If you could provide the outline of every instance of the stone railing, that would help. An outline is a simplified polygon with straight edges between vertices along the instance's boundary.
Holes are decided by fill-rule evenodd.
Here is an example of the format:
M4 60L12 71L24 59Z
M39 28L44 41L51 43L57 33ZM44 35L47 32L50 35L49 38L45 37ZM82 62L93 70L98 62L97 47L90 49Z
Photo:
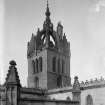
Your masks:
M87 79L84 83L83 81L81 82L80 83L80 87L84 87L95 86L100 86L105 85L105 81L103 77L102 77L99 79L95 78L94 80L92 79L88 81Z

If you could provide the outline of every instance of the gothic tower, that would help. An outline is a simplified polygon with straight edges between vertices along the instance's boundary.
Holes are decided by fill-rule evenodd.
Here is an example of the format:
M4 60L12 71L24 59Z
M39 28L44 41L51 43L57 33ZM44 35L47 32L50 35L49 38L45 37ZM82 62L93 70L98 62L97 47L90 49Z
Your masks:
M50 18L50 12L48 3L47 1L47 6L45 14L46 16L46 18L43 25L43 29L41 31L39 28L35 36L33 33L31 39L28 43L27 48L28 69L28 87L33 88L37 88L50 89L63 87L68 86L71 84L70 73L70 55L71 57L70 50L70 44L67 40L65 35L63 32L63 27L60 22L58 23L57 28L56 30L53 29L53 25Z

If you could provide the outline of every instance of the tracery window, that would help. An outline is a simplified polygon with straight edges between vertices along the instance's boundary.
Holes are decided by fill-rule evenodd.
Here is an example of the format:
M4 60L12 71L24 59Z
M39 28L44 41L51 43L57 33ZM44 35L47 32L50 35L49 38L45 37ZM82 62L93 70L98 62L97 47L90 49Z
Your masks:
M33 59L32 63L33 67L33 75L35 72L35 61Z
M52 66L53 72L56 72L56 57L53 57L52 62Z
M35 62L36 66L36 72L38 73L39 72L38 63L38 59L36 59L36 64Z
M68 101L71 101L71 98L69 96L65 99Z
M64 73L65 67L65 63L63 59L62 61L62 73Z
M93 100L91 95L88 95L86 98L86 105L93 105Z

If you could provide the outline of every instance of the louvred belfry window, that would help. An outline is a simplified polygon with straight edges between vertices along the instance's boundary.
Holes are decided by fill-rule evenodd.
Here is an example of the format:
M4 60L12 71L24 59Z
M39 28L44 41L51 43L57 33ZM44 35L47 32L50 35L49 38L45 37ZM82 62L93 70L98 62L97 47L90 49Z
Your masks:
M42 68L43 63L42 58L42 57L39 57L39 67L41 73L42 71L43 66Z
M65 63L63 59L62 61L62 73L64 73L65 67Z
M53 72L56 72L56 57L53 57L52 62L52 66Z
M86 105L93 105L93 100L91 95L88 95L86 98Z
M61 68L60 65L61 67L60 63L60 59L58 59L58 72L60 75Z
M38 73L39 72L38 63L38 59L36 59L36 72Z

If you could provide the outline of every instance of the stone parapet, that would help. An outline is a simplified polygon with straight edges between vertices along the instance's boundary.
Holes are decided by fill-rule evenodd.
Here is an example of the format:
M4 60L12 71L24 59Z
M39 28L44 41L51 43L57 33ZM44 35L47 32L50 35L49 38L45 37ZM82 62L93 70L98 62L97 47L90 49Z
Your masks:
M101 79L95 78L94 80L92 79L88 81L87 79L85 82L81 81L83 82L80 82L80 87L82 88L86 88L86 89L90 87L93 88L91 87L96 88L94 87L98 88L96 87L101 87L105 86L105 81L103 77L99 78Z

